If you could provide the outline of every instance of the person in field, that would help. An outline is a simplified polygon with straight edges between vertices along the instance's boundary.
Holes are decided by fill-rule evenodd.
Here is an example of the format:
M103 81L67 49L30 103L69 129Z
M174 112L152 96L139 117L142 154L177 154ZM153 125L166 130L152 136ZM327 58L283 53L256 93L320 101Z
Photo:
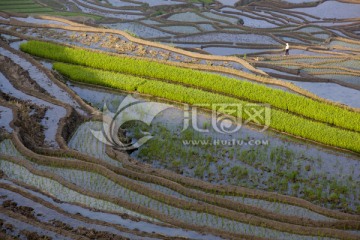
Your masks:
M290 47L288 43L286 43L285 50L285 56L289 55L289 51Z

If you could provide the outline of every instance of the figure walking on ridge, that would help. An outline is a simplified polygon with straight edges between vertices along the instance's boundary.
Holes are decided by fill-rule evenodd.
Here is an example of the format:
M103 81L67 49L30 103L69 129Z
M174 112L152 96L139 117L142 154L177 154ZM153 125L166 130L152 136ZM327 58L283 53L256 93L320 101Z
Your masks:
M289 51L290 47L288 43L286 43L285 50L285 56L289 55Z

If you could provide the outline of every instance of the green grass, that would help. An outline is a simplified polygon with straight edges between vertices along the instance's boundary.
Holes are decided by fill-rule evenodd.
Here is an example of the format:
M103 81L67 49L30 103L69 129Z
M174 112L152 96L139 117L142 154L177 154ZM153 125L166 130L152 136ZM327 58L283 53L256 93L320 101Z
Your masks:
M318 121L346 129L360 132L360 114L340 107L317 101L298 95L272 88L262 85L235 79L206 72L172 66L153 61L136 59L129 57L123 57L113 56L103 53L95 52L78 48L72 48L45 42L35 41L30 41L21 45L21 50L37 56L68 63L82 65L94 68L128 74L148 78L156 78L156 79L191 85L195 87L232 96L237 98L255 102L268 103L273 107Z
M210 92L155 80L150 80L143 78L112 72L88 68L81 66L62 63L55 63L53 66L55 70L75 81L104 86L127 91L134 91L174 101L191 104L213 104L217 103L242 104L247 104L247 102L234 98ZM329 145L360 152L360 134L358 133L332 127L322 123L313 121L285 112L278 110L272 110L271 115L271 127L278 130ZM244 114L242 118L246 119L250 117Z
M7 0L3 1L0 0L0 11L15 12L20 13L24 13L36 15L41 15L62 16L66 17L70 16L74 16L78 17L80 16L92 18L95 20L99 20L103 18L101 17L96 15L78 12L69 12L55 11L50 7L45 7L30 0L19 0L11 1Z
M8 1L0 1L0 6L16 5L27 4L34 4L34 2L29 0L14 1L10 1L6 0Z
M4 6L0 6L1 10L10 10L25 9L29 9L44 8L41 6L35 6L32 4L26 4L22 5L18 5L20 6L14 5Z
M214 3L214 0L191 0L188 2L193 3L200 3L204 5L208 5Z
M99 20L103 18L100 16L85 13L73 12L65 12L55 11L53 12L47 12L46 14L42 14L42 15L46 15L61 16L67 17L71 16L78 17L80 16L87 17L91 18L95 20Z
M41 8L32 8L16 9L10 9L4 10L9 12L26 13L47 13L52 11L52 9L50 8L43 8L39 7Z
M51 12L54 10L50 8L42 6L43 5L38 4L33 1L23 0L25 1L11 1L5 0L7 1L0 1L0 10L3 11L13 12L22 13L40 13Z
M20 3L16 3L10 2L12 3L5 4L1 2L0 3L0 7L1 9L12 8L28 7L30 7L34 6L34 3L32 2L25 2L18 4Z
M53 67L64 75L70 78L75 81L85 83L99 85L99 78L101 81L101 85L107 87L119 89L127 91L136 91L138 86L144 83L147 80L132 76L128 76L120 74L116 74L109 72L93 69L80 67L81 71L76 71L77 65L68 65L60 63L55 63Z

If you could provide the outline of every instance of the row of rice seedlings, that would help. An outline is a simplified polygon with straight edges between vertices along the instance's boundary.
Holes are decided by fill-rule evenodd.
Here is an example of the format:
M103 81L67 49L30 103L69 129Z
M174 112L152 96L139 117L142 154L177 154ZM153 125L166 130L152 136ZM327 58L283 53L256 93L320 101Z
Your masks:
M108 195L121 198L132 203L140 204L146 202L149 204L153 203L150 201L152 200L147 197L132 191L116 183L101 175L95 173L77 170L71 169L57 168L37 165L36 168L40 170L45 171L51 172L75 184L84 188L91 192L103 193Z
M333 159L328 159L326 165L322 164L325 162L320 157L316 158L302 154L295 154L290 150L281 148L272 148L270 152L262 152L257 149L244 149L235 153L241 161L257 169L255 172L249 170L248 177L254 183L251 187L261 188L268 191L274 191L306 199L322 206L335 209L339 209L343 211L358 212L356 206L359 202L356 197L359 196L359 188L355 186L358 179L353 170L358 166L356 161L350 164L349 159L338 159L335 165ZM341 166L340 161L353 166L344 170ZM262 175L260 179L256 178L258 174ZM240 183L241 187L245 184ZM314 179L309 182L308 179Z
M163 193L167 195L173 196L178 198L183 199L190 202L197 202L197 200L183 195L180 193L178 193L178 192L163 186L152 183L142 182L140 182L144 185L152 189Z
M309 65L301 63L295 62L291 62L289 61L285 63L280 63L276 61L277 62L271 62L270 64L281 67L294 67L299 68L303 66L307 66ZM268 64L270 62L264 62Z
M182 155L183 150L178 148L174 149L168 143L172 142L171 137L173 133L166 134L168 135L161 134L160 139L166 139L169 141L159 143L157 148L154 144L150 143L149 144L146 148L142 148L140 152L143 153L146 151L146 155L151 158L160 160L165 158L164 154L166 154L166 158L168 158L172 159L170 163L171 167L168 163L165 167L169 168L169 167L173 169L175 167L174 163L178 161L173 160L178 156L180 157L182 163L181 165L186 162L186 159L190 157L188 154ZM294 190L296 186L299 186L299 180L300 182L300 188L293 193L296 197L298 193L302 191L302 185L304 185L305 186L305 182L303 183L300 176L296 176L296 183L292 184L289 185L290 190L293 186ZM250 158L249 154L244 156L240 158L247 159L253 159L252 161L256 162L258 165L258 161L255 161L257 159ZM211 151L208 153L211 155L218 155L218 153L221 149L216 149L216 151ZM266 153L266 156L256 156L258 157L270 161L270 159L267 155ZM223 169L221 161L216 161L217 166ZM170 151L176 153L176 156L173 156L173 154L168 155ZM306 164L307 163L302 160L301 162L303 166L304 168ZM264 166L264 167L272 169L275 167L272 167L268 164L265 164L270 166ZM251 170L249 170L248 175L249 177L253 174ZM317 167L312 166L311 171L318 169ZM288 156L287 159L291 159L295 157L294 156ZM241 152L235 154L238 156L242 156ZM251 177L252 181L258 182L257 181L257 180L252 177ZM200 157L195 157L196 159L200 159L206 156L201 157L199 156ZM162 150L165 145L165 149L168 149L164 152ZM276 171L274 172L279 172L278 167L276 167ZM351 190L345 195L351 194ZM151 134L154 135L160 135L157 133L153 134L154 132ZM199 173L198 172L196 167L196 169L195 174ZM222 171L225 176L229 175L227 174ZM191 139L194 138L191 136L187 136ZM280 162L286 162L288 161L281 160ZM142 160L146 156L141 156ZM220 158L218 159L224 158L221 156L217 156ZM321 185L328 185L328 183L325 183ZM193 157L194 157L194 154L189 154ZM280 161L271 161L272 163L276 162ZM276 186L277 185L275 180L274 182ZM186 150L186 152L192 152L190 151ZM264 164L263 160L260 162ZM196 163L192 161L192 164L193 162L196 166ZM287 169L290 167L288 166L285 168ZM239 184L236 182L232 184ZM253 173L257 175L259 173ZM198 165L203 165L199 163ZM290 170L286 172L291 172ZM322 178L320 177L315 177L318 178ZM207 148L208 150L209 152L209 148ZM212 150L212 148L210 148L210 150ZM237 176L235 179L238 178ZM177 133L174 134L177 135ZM272 152L271 155L273 155ZM233 157L230 158L233 159ZM356 188L353 189L356 190ZM283 192L282 189L281 192ZM277 153L276 151L275 154ZM206 171L205 174L206 176ZM202 174L201 177L203 176Z
M307 209L292 205L282 203L274 201L274 202L267 201L259 199L255 199L243 197L235 196L223 196L226 198L237 202L241 202L241 203L266 209L274 212L274 213L305 218L311 219L317 221L334 221L337 219L330 218Z
M278 63L284 64L291 63L302 63L310 65L319 63L320 62L324 61L328 61L328 59L308 58L294 58L290 59L276 60L264 61L264 63L271 63L269 64Z
M334 67L340 67L349 68L351 70L360 70L360 61L358 60L347 60L349 61L345 61L333 63L325 64L325 66Z
M270 201L252 198L244 196L237 196L212 194L213 196L220 197L227 199L247 205L256 207L279 214L298 217L302 218L309 219L316 221L336 221L336 219L328 217L305 208L279 202L275 199L274 201ZM195 191L202 192L204 191L192 189Z
M168 205L152 199L146 196L142 195L123 187L104 177L100 175L93 173L82 171L68 169L54 168L41 166L40 169L45 171L49 171L54 173L73 183L86 189L89 191L94 192L106 194L110 196L117 197L121 198L129 202L144 206L164 213L165 214L164 210L167 212L171 211L172 212L176 211L172 207Z
M20 154L16 149L11 140L4 140L4 141L0 143L0 149L3 150L1 153L11 156L16 157L20 157L24 160L26 158ZM187 200L192 201L196 201L196 200L186 197L181 194L177 193L177 192L162 186L143 182L142 184L148 185L150 187L155 190L157 190L165 193L166 194L171 195ZM88 122L83 124L80 128L84 129L85 127L85 131L87 131L93 127L94 127L93 122ZM111 192L116 196L120 196L123 194L116 191L113 191L115 192ZM61 175L66 179L71 179L71 177L69 178L65 176L65 178L62 173L58 173L57 175ZM90 184L89 182L89 186L94 187L93 182L92 180ZM85 179L84 174L85 172L78 171L83 174L82 176L84 180ZM105 187L104 185L104 189L109 190L112 188L110 187ZM103 188L101 187L97 189L100 190ZM104 156L108 157L104 152ZM71 181L76 184L76 181ZM93 176L92 174L90 180L91 180ZM104 177L102 180L106 180ZM87 133L90 134L90 132ZM89 148L91 148L90 145ZM103 183L105 182L100 182Z
M328 59L324 58L326 59L320 59L322 60L312 65L317 66L325 66L329 64L339 63L339 64L348 60L347 58L340 58L332 59Z
M138 221L120 217L120 216L108 213L96 212L96 214L91 210L86 208L56 201L49 197L37 192L25 188L7 180L0 180L1 183L9 184L33 196L35 196L59 208L68 213L73 214L79 213L83 216L94 220L98 220L107 223L116 224L131 230L141 229L142 232L155 233L153 232L169 236L177 236L188 237L192 239L213 240L217 240L222 239L211 235L206 235L194 231L190 231L173 227L167 227L144 221ZM102 225L93 224L62 215L59 215L58 218L52 213L45 212L44 216L38 216L38 218L50 220L55 218L74 227L84 226L89 229L97 229L100 231L105 231L114 233L130 239L143 239L138 236L135 236L129 233L119 232L119 230L111 227L105 227ZM19 204L20 201L23 204L30 201L22 196L8 191L4 189L0 190L0 192L5 193L9 199L15 194L19 197L15 198ZM36 205L29 203L31 207L44 213L45 210L43 205L40 205L38 209ZM148 239L146 236L144 239Z
M337 106L319 102L305 97L280 90L274 89L261 85L221 76L215 74L171 66L152 61L136 59L125 57L110 56L104 53L98 53L80 49L76 49L38 41L31 41L21 45L22 50L35 55L55 60L84 65L90 67L146 77L187 84L208 90L227 94L252 101L267 103L273 106L289 112L298 114L318 121L322 121L342 128L356 131L360 130L360 126L356 124L360 118L360 114L346 110ZM60 64L55 67L59 70L65 66ZM94 79L93 82L98 82Z
M121 74L98 70L66 64L58 63L53 65L58 71L74 80L107 86L117 89L137 92L163 98L170 100L191 104L206 103L210 104L219 103L226 103L246 105L248 103L238 99L196 89L168 83L140 78ZM273 109L271 111L271 127L278 130L287 132L297 136L334 146L340 147L355 151L360 151L359 146L353 141L359 138L359 133L349 131L333 127L323 123L313 121L285 112ZM351 115L360 116L357 112L349 112ZM249 116L243 116L245 120ZM351 120L356 121L356 117ZM335 106L328 105L330 108Z
M32 174L31 172L24 167L5 160L0 160L0 168L10 179L19 181L28 184L49 194L56 197L60 201L77 203L86 205L87 206L98 210L109 211L128 214L132 216L146 219L153 220L153 219L138 213L129 210L115 204L111 203L107 201L101 200L81 194L70 189L53 180L43 177Z
M339 159L338 156L325 155L332 158L326 160L326 166L323 159L318 155L306 153L305 150L295 150L296 145L289 144L271 147L269 145L252 147L240 146L241 147L202 145L183 145L184 141L190 141L194 139L202 139L211 143L220 136L209 136L190 129L181 133L181 129L168 128L155 123L151 129L143 129L155 137L132 155L141 161L146 162L155 166L173 170L186 176L193 177L216 183L224 183L246 187L274 191L306 199L320 205L352 212L356 210L358 192L359 188L343 186L355 186L358 179L355 169L359 166L356 161L346 158ZM249 141L251 137L240 134L238 137L235 133L232 137ZM128 129L136 139L137 126L133 126L136 130ZM352 166L344 169L340 166L341 161L347 166ZM316 189L330 189L332 191L322 190L319 196ZM309 177L317 180L308 182ZM268 211L276 211L269 207ZM166 120L161 120L161 122L166 124ZM271 138L270 142L277 141ZM352 176L351 179L343 176ZM289 215L297 213L290 212Z
M322 74L316 75L316 77L328 79L333 79L341 81L347 83L354 84L360 86L360 77L358 76L347 75L339 73L340 74Z
M19 158L21 159L25 159L25 157L16 149L14 145L10 139L6 139L1 142L0 143L0 153L6 155Z
M39 7L35 7L31 5L33 4L26 5L28 4L22 4L20 5L0 5L0 9L4 11L8 11L6 10L12 11L25 9L29 9L29 8L31 9L44 8L40 6Z
M128 41L120 35L93 33L85 33L79 34L68 31L57 30L58 34L48 34L53 31L48 29L42 30L37 29L35 34L33 33L26 33L35 37L42 38L62 43L65 42L71 42L75 45L81 47L87 46L96 49L120 53L125 53L136 56L154 58L176 62L180 62L199 63L199 64L229 67L242 70L243 71L251 73L249 70L239 63L218 61L219 62L207 61L201 61L201 59L197 59L170 52L166 50L136 44Z
M131 191L126 192L124 188L124 190L121 197L129 197L130 201L134 202L158 211L164 214L178 219L191 224L216 228L232 232L252 235L262 237L269 237L279 239L316 239L319 237L311 236L304 236L293 234L256 226L231 220L215 215L203 212L198 212L186 210L170 206L137 194ZM80 203L99 210L114 211L124 213L142 218L149 218L140 214L130 211L112 203L86 196L78 193L61 185L57 182L46 178L37 176L31 173L25 168L16 164L14 164L5 160L0 160L0 168L12 179L24 182L49 193L55 196L62 201ZM61 169L56 173L62 173L70 170ZM73 175L79 182L78 174L74 172ZM98 180L93 180L93 184L97 184ZM331 238L323 238L327 240ZM50 171L50 168L45 169Z
M340 41L338 40L333 40L335 41L331 41L330 46L333 47L339 46L341 47L353 49L357 51L360 51L360 44L351 43L347 42Z
M336 66L336 65L332 67L331 66L327 66L321 65L322 66L317 66L312 68L311 66L307 66L307 67L302 69L302 70L310 73L311 74L317 75L324 74L331 72L335 74L333 75L337 75L338 72L340 74L347 71L346 69L340 69L339 70L340 66ZM351 70L349 68L349 75L351 74Z
M90 223L68 216L40 203L28 198L20 194L7 189L0 189L0 193L6 196L6 198L0 199L0 203L6 200L11 200L18 203L19 205L34 208L33 213L36 217L36 219L44 223L51 224L54 220L62 222L67 224L74 228L84 227L88 229L94 229L98 231L106 231L115 234L123 236L135 238L136 236L119 230L111 227ZM51 204L58 207L62 205L58 203L57 206L53 201ZM35 196L26 191L25 192L31 196Z
M90 156L98 158L107 162L115 166L121 167L123 165L119 162L109 157L106 153L106 144L100 141L92 134L91 130L99 130L102 126L102 122L87 122L78 127L68 144L69 147L80 152Z
M159 185L148 183L143 183L154 189L162 192L166 194L175 196L190 201L194 201L194 200L184 196L170 189L163 187ZM160 139L167 139L167 141L159 145L163 146L163 144L170 143L172 142L171 137L175 133L170 133L167 135L163 135L167 133L163 131L161 131L162 133L160 137ZM80 128L87 128L91 129L94 128L93 124L90 122L86 122L88 123L84 123L84 125ZM288 212L293 214L297 215L301 217L307 217L300 213L298 214L293 211ZM220 149L215 150L208 154L215 155L218 153ZM177 149L172 152L176 152L180 157L181 150ZM153 135L159 136L160 132L152 132ZM186 160L187 156L188 155L181 157L182 161ZM268 210L272 210L274 208L270 206L265 208ZM167 145L166 149L172 149L172 147ZM213 150L213 148L206 148L209 150ZM255 204L256 206L261 207L259 204ZM160 126L157 126L161 129L164 129ZM270 159L264 157L261 159ZM188 136L186 136L192 138L194 137ZM313 218L310 215L309 218ZM285 215L286 211L284 211ZM314 217L314 219L318 219L316 218ZM199 158L198 156L197 159Z
M31 0L2 0L0 3L1 6L16 5L25 4L23 5L27 4L31 4L34 2Z
M116 197L120 197L129 202L144 205L152 207L152 202L153 200L129 190L100 175L94 173L76 170L56 168L47 167L43 166L37 166L38 170L48 171L52 172L77 185L81 186L90 191L102 193ZM141 182L143 184L152 188L152 189L160 191L166 194L170 195L194 202L198 201L184 196L175 191L159 185Z
M54 11L50 8L40 7L22 8L15 8L17 7L10 9L4 9L4 11L12 12L23 13L48 13ZM2 9L1 7L0 10Z

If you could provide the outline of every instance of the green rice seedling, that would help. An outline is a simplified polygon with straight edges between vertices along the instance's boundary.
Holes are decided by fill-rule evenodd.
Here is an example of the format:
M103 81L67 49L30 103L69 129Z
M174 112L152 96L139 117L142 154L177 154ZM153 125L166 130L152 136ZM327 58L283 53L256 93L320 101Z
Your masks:
M234 103L246 105L246 102L234 98L200 90L158 81L154 80L149 80L137 77L83 67L60 63L54 63L54 69L76 81L100 85L128 91L136 91L140 93L154 96L164 98L169 100L192 104L204 103L209 105L219 103ZM354 132L332 127L326 124L309 120L296 115L274 109L271 115L271 127L278 130L290 133L297 136L317 141L322 143L347 149L354 151L360 152L360 146L358 143L360 139L360 133ZM255 153L250 153L251 160L256 157ZM250 116L242 116L246 119Z
M86 66L94 68L139 76L143 77L152 78L200 87L207 90L233 96L237 98L249 100L255 102L270 103L273 107L281 109L288 112L294 113L319 121L346 129L356 131L360 131L360 114L340 107L311 99L295 94L253 83L239 80L211 73L172 66L161 63L155 61L114 56L104 53L95 52L78 48L71 48L46 42L34 41L30 41L21 45L21 50L37 56L47 58L58 61Z
M50 8L38 7L40 8L34 7L30 7L32 8L16 9L10 9L12 10L8 9L7 11L11 12L24 13L46 13L54 11Z

